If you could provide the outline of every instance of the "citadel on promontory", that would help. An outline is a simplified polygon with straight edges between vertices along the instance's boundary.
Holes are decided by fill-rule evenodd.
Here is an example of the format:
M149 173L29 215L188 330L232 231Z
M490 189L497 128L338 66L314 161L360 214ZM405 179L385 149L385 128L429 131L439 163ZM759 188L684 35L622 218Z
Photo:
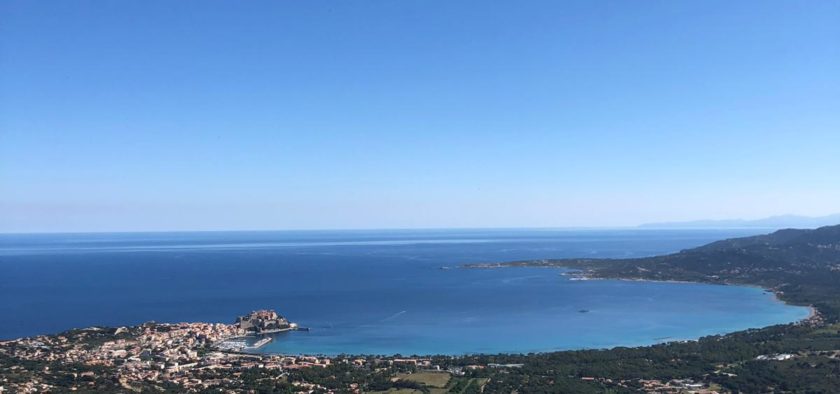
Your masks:
M284 317L271 310L259 310L251 312L247 315L241 316L237 318L236 323L241 330L248 334L265 334L293 330L297 329L297 323L291 323Z

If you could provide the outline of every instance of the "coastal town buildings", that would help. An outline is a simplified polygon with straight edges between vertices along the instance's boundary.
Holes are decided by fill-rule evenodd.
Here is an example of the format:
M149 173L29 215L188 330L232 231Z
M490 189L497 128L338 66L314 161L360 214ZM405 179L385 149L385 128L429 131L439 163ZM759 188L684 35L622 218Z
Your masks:
M205 379L219 371L232 372L226 376L236 378L236 372L256 368L281 371L285 369L324 367L332 362L328 358L251 354L218 347L230 339L242 338L254 332L294 326L272 311L256 311L234 324L212 323L147 323L133 327L105 328L95 327L73 330L57 335L45 335L0 342L0 355L6 359L70 366L80 371L68 373L66 378L74 382L76 388L96 387L98 380L115 381L128 390L138 383L146 384L171 383L188 390L198 391L225 383L220 379ZM20 382L9 382L7 377L0 384L0 392L36 392L53 391L50 385L36 379ZM26 366L8 366L9 374L26 376ZM48 366L46 370L34 371L40 374L50 374Z

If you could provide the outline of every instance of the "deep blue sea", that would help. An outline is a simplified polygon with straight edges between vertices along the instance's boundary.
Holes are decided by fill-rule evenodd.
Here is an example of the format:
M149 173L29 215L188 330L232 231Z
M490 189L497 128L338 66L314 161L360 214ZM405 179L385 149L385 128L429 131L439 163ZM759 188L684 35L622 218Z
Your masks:
M555 268L458 269L459 264L543 258L582 257L639 257L673 252L725 238L755 234L759 230L499 230L312 231L0 235L0 338L13 338L95 325L120 326L150 321L167 322L196 321L233 322L236 316L256 309L271 308L312 331L281 334L261 351L318 354L457 354L487 352L524 352L639 345L733 331L794 321L808 316L807 308L788 306L758 288L689 284L618 281L571 281Z

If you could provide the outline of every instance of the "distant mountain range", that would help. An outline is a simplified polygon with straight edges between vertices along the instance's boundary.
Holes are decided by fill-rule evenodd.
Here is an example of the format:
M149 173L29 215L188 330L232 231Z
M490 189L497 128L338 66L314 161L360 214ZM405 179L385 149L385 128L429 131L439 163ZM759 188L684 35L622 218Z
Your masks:
M754 228L773 229L796 228L814 228L833 225L840 224L840 214L827 215L829 216L813 217L790 215L783 215L753 220L744 220L740 219L728 220L704 220L676 222L649 223L640 225L639 228L662 229L666 229L687 228L691 229L706 228L712 229L729 228Z

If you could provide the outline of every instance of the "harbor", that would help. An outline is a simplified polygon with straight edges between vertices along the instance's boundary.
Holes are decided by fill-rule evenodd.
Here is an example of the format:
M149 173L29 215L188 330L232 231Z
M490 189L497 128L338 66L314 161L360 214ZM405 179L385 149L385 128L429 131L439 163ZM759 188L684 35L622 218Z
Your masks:
M285 317L281 316L272 310L258 310L237 318L235 325L236 329L236 335L224 338L214 344L213 347L223 351L244 352L257 350L273 341L273 336L269 335L292 331L309 331L309 328L299 327L297 323L289 322ZM258 341L250 342L253 337L259 337Z
M274 338L267 336L257 341L246 349L258 349L263 346L271 342Z

